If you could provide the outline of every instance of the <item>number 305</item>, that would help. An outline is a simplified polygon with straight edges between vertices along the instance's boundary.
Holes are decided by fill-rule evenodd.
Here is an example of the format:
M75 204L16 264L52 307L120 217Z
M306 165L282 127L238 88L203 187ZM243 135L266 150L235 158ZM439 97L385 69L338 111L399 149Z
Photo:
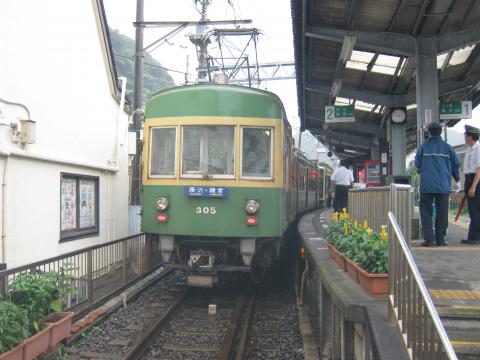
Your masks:
M216 208L214 207L196 207L195 213L196 212L198 214L216 214Z

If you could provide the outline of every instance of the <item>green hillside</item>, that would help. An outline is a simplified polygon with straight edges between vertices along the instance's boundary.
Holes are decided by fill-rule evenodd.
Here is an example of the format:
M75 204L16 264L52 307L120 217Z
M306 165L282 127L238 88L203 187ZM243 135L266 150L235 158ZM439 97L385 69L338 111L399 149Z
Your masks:
M135 44L134 40L120 33L116 30L109 29L111 42L113 49L117 74L119 77L123 76L127 78L127 95L133 100L134 68L134 62ZM175 86L174 82L168 73L168 72L161 68L161 64L148 54L145 54L144 63L144 92L143 90L144 100L149 98L154 93L163 89Z

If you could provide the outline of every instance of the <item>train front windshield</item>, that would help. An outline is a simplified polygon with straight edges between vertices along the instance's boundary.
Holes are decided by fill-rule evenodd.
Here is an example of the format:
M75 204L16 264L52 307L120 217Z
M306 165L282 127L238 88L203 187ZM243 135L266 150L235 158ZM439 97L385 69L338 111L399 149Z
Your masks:
M234 175L234 126L183 126L183 133L182 170L182 174L201 174L224 175Z

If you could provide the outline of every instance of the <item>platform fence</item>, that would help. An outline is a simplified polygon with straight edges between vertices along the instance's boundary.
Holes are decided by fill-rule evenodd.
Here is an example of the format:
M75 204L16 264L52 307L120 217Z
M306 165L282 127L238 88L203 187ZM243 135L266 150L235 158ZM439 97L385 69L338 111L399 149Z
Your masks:
M154 271L162 265L162 261L157 239L150 237L142 233L79 250L23 266L0 271L0 296L8 299L8 285L22 274L33 274L54 273L61 276L62 287L69 290L65 291L63 301L65 305L65 311L82 312L110 297L140 278Z
M361 223L366 219L370 227L376 232L380 232L382 226L388 226L388 212L391 211L395 214L401 229L408 243L410 243L411 237L411 185L391 184L390 186L376 187L372 187L361 189L350 189L348 195L348 210L351 217L357 220Z
M409 247L393 212L388 213L390 229L393 235L389 237L389 305L390 318L397 323L402 333L404 341L412 359L446 359L453 360L457 358L425 285L411 253Z

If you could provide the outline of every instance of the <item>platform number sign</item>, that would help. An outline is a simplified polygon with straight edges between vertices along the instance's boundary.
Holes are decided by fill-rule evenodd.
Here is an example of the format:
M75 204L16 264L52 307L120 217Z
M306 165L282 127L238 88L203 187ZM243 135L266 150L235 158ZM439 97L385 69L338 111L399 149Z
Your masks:
M453 101L451 102L440 102L440 107L439 111L440 115L440 119L468 119L472 118L472 101Z
M325 106L325 122L328 123L355 122L355 110L354 105L348 105L346 106Z

